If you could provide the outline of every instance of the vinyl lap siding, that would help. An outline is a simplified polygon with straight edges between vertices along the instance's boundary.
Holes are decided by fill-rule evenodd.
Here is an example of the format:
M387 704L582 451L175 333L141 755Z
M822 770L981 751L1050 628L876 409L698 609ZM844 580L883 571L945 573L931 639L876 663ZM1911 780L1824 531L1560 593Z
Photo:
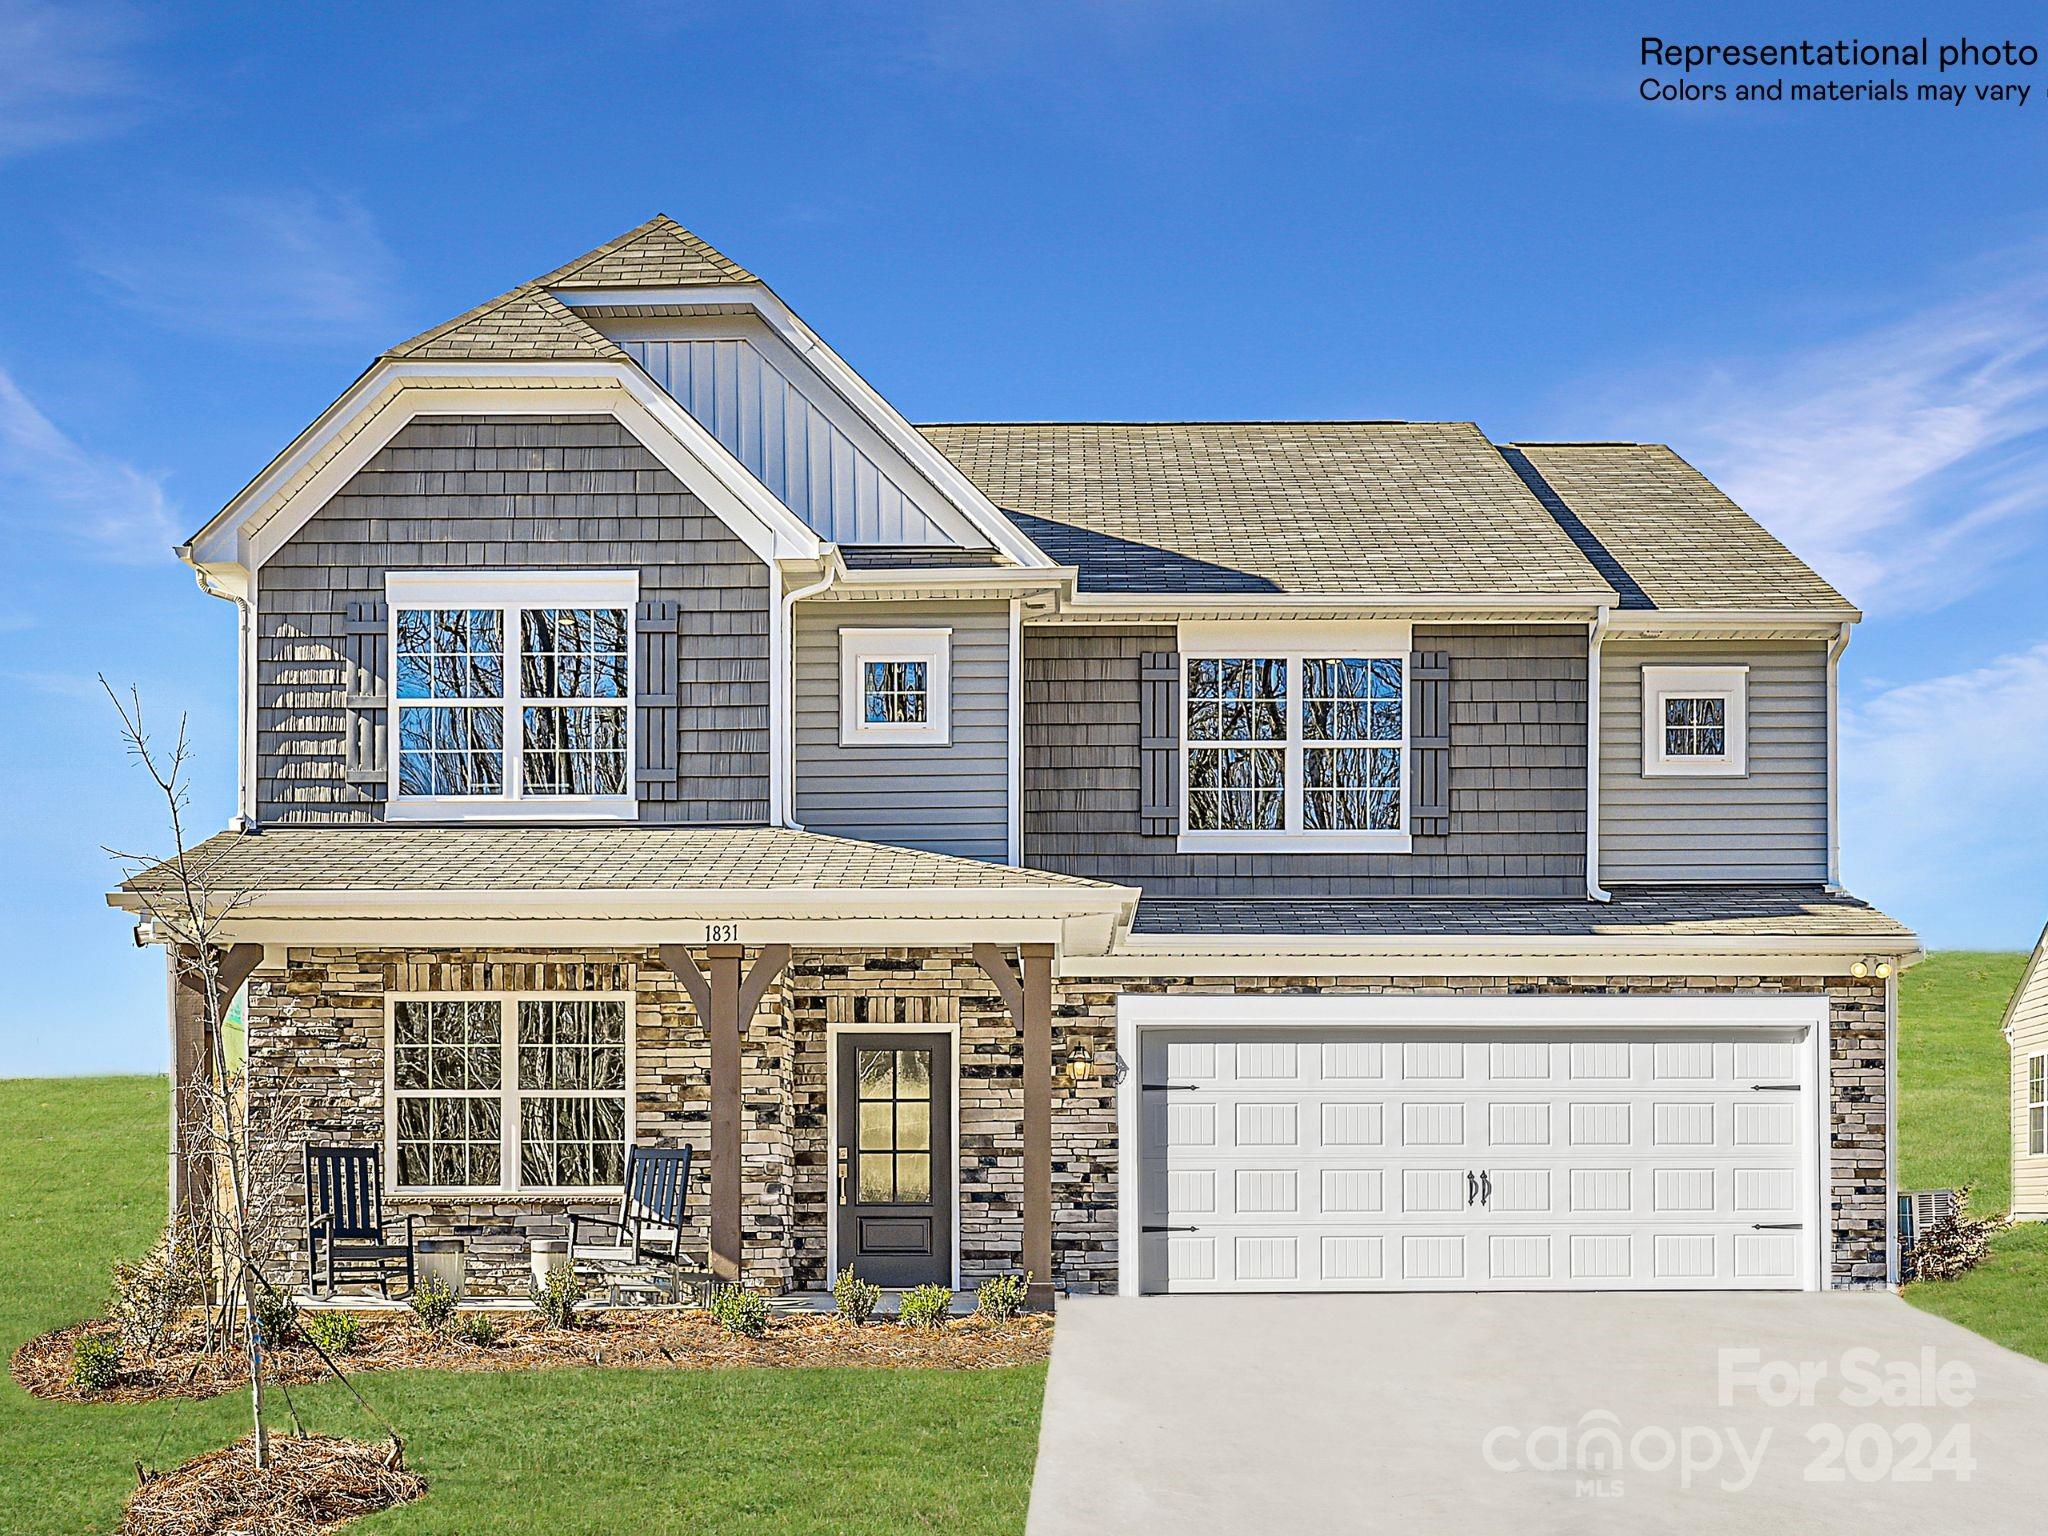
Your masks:
M1568 897L1584 893L1586 640L1580 629L1501 626L1416 627L1415 648L1451 653L1450 832L1442 837L1417 837L1408 854L1181 854L1172 837L1140 833L1139 670L1143 651L1175 649L1172 627L1077 629L1049 626L1025 631L1024 861L1035 867L1142 886L1151 897L1359 897L1502 895Z
M2024 1219L2048 1219L2048 1156L2030 1155L2028 1137L2028 1056L2048 1052L2048 964L2037 958L2012 1014L2012 1054L2013 1216Z
M1009 614L1007 604L809 603L798 608L793 635L796 818L807 830L995 861L1007 859ZM840 631L842 627L951 628L951 732L949 745L840 746Z
M1825 647L1818 643L1671 643L1606 644L1602 657L1601 751L1601 865L1603 882L1658 881L1824 881L1827 877L1827 731ZM1645 665L1747 665L1747 775L1740 777L1643 777L1641 668Z
M356 822L382 819L382 800L344 781L342 633L349 601L382 601L389 570L639 569L641 598L669 598L680 604L682 722L678 758L684 798L640 804L643 821L758 822L767 817L770 599L768 569L678 480L612 418L421 418L405 426L260 570L258 592L258 814L267 822Z

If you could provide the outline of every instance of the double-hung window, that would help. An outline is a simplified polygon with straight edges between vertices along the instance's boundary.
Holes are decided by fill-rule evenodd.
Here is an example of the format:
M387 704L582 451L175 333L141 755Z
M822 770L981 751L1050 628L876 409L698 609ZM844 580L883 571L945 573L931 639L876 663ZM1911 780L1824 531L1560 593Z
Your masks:
M1187 850L1392 850L1407 847L1405 652L1378 654L1366 647L1183 650L1185 814L1180 843Z
M396 572L388 578L394 733L390 813L397 816L549 815L629 817L632 813L632 616L637 584L633 574L527 573L483 577Z
M2048 1054L2035 1054L2028 1058L2027 1095L2027 1130L2029 1155L2036 1156L2048 1155Z
M399 1189L578 1190L618 1188L632 1134L630 1000L614 994L493 994L393 997L390 1002L388 1064L390 1161Z

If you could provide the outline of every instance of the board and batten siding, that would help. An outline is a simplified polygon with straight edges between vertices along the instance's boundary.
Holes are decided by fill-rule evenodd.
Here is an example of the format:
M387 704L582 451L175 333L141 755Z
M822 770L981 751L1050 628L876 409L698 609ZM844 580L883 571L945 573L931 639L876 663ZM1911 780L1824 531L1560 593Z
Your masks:
M948 545L955 543L917 504L938 494L765 328L754 323L733 334L648 336L633 334L637 327L612 327L622 348L673 398L719 440L773 494L825 539L843 544Z
M2048 955L2037 953L2027 972L2011 1013L2012 1048L2011 1113L2013 1156L2012 1213L2016 1219L2048 1220L2048 1156L2029 1153L2028 1122L2028 1058L2035 1054L2048 1054Z
M1608 642L1602 650L1600 863L1602 882L1824 882L1828 875L1826 651L1823 643ZM1643 666L1747 666L1747 772L1741 776L1643 776Z
M994 861L1008 857L1009 611L1006 603L810 603L799 604L792 627L796 820L809 831ZM849 746L840 745L841 675L839 631L843 628L950 628L950 742L946 745L908 743Z
M1413 896L1582 897L1585 889L1587 642L1584 630L1565 626L1416 626L1413 648L1450 653L1450 818L1446 835L1414 838L1409 853L1262 854L1180 853L1172 835L1147 836L1140 829L1140 669L1143 652L1176 649L1173 627L1025 629L1023 860L1032 867L1139 886L1154 897L1367 898Z
M363 822L383 819L382 786L349 785L344 772L344 617L349 602L384 602L386 572L397 570L638 570L640 597L679 603L679 799L640 802L640 818L650 822L761 822L768 812L771 590L767 566L618 422L607 417L414 419L363 466L259 571L257 606L257 783L259 820L276 823Z

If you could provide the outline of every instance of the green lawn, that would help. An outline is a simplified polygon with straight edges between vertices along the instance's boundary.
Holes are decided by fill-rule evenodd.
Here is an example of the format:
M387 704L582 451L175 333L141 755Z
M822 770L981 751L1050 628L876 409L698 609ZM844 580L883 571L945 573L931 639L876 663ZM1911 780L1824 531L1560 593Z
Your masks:
M1980 1214L2004 1213L2010 1208L2009 1050L2000 1030L2004 1011L2026 962L2025 954L1951 951L1934 954L1901 978L1898 1071L1900 1102L1897 1146L1901 1189L1973 1186L1973 1208Z
M1942 952L1906 973L1901 983L1898 1074L1900 1095L1898 1145L1901 1184L1905 1189L1972 1185L1975 1213L2000 1214L2010 1207L2009 1052L1999 1030L2005 1008L2027 959L2018 953ZM1983 1265L1957 1281L1914 1283L1903 1292L1907 1301L2018 1351L2048 1361L2048 1225L2030 1222L2001 1234Z
M588 1532L1021 1532L1035 1450L1043 1367L971 1372L869 1371L576 1371L491 1375L404 1373L364 1375L358 1385L407 1436L410 1463L433 1484L426 1499L351 1528L369 1533ZM0 1239L0 1350L98 1309L112 1258L144 1249L160 1224L164 1200L166 1087L161 1077L0 1081ZM166 1466L235 1437L246 1409L242 1399L130 1406L48 1404L26 1397L10 1379L0 1386L0 1531L25 1536L111 1529L139 1460ZM313 1428L374 1438L375 1430L331 1385L297 1394Z

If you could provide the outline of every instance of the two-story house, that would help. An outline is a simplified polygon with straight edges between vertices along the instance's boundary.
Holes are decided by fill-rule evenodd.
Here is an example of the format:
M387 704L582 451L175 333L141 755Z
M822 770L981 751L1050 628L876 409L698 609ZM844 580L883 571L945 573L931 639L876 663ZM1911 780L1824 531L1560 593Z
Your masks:
M689 1143L707 1167L692 1206L718 1272L774 1289L816 1289L847 1264L888 1285L1028 1269L1042 1286L1134 1291L1842 1287L1888 1280L1894 972L1918 955L1914 936L1838 887L1835 678L1854 608L1669 448L1616 442L1497 445L1463 422L908 423L757 277L663 217L385 353L179 552L240 622L240 814L200 850L245 996L251 1102L292 1107L298 1135L382 1147L387 1203L434 1232L472 1223L532 1235L615 1200L628 1145ZM172 981L178 1072L201 1059L200 1008ZM111 898L138 912L160 868Z

